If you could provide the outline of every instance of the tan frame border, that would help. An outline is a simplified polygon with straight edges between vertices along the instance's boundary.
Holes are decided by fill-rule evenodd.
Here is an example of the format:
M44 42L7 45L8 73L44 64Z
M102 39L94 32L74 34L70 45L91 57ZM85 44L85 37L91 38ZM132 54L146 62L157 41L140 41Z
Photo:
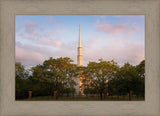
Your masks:
M1 0L0 3L0 116L13 116L17 115L24 116L58 116L70 116L74 115L79 116L79 115L92 116L100 116L105 115L111 116L116 115L121 116L139 116L137 115L146 116L160 116L160 72L160 31L160 0L96 0L34 0ZM108 101L104 102L98 101L15 101L15 42L14 38L15 22L15 18L14 20L16 14L53 15L81 15L79 14L88 15L96 15L100 14L109 15L137 15L141 14L145 15L146 22L145 39L145 52L146 66L145 95L145 101Z

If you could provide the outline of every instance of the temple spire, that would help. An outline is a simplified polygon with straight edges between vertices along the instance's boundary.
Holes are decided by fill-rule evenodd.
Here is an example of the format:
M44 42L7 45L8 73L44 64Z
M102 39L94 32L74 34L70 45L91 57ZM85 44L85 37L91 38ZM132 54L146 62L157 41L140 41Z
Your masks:
M79 47L83 47L81 45L81 26L79 24Z
M83 66L83 60L82 51L81 38L81 26L79 24L79 42L78 49L77 62L78 67L79 66Z

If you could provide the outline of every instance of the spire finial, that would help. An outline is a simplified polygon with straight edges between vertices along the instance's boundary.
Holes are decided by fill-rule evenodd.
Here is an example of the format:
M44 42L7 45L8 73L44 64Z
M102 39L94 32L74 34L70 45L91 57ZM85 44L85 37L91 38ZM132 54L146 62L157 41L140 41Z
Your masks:
M79 23L79 47L81 47L81 27Z
M78 52L77 65L79 66L83 66L83 58L82 51L81 38L81 27L79 23L79 39Z

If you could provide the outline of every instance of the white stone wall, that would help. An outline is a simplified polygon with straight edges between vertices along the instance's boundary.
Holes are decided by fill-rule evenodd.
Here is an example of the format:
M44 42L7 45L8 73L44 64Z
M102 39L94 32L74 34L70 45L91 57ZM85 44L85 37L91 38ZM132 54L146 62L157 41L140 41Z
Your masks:
M75 90L76 88L76 92L75 95L79 95L80 87L80 78L76 77L74 79L76 83Z
M82 47L78 47L78 51L77 60L77 65L79 66L83 66L83 58L82 51Z

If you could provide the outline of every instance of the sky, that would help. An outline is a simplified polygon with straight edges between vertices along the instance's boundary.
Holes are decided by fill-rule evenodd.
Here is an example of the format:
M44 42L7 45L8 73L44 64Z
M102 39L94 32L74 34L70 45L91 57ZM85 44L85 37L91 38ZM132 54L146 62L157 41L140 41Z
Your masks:
M77 64L77 51L79 35L79 23L81 26L81 36L83 52L83 63L85 67L90 61L94 61L98 62L98 59L102 59L108 61L112 60L112 59L116 62L121 66L128 62L133 65L137 65L143 60L145 59L145 15L16 15L15 20L15 52L16 62L21 62L24 66L29 67L34 66L38 64L42 64L45 59L46 61L50 57L56 58L61 57L70 57Z

